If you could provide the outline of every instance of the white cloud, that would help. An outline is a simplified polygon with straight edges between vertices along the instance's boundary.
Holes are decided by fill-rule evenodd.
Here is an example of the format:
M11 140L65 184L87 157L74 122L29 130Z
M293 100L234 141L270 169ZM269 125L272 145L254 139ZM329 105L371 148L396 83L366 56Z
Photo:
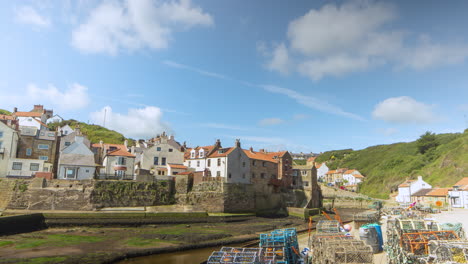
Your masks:
M149 138L159 133L170 130L168 126L162 122L162 112L160 108L152 106L148 106L144 108L133 109L133 108L129 109L127 114L115 113L110 106L106 106L99 111L90 113L91 121L96 124L103 125L104 123L104 115L106 118L105 123L105 127L119 132L126 136L138 139L145 138Z
M17 22L25 24L28 24L39 27L49 27L51 24L50 19L44 16L41 16L33 7L29 6L21 6L15 10L15 18Z
M312 9L302 16L297 18L290 22L287 33L287 38L289 42L273 51L268 51L264 43L261 50L268 58L267 65L273 64L267 69L277 71L281 73L295 71L315 81L330 76L336 77L356 72L360 72L389 64L396 68L407 68L419 70L437 66L457 64L462 63L468 59L468 44L464 43L455 44L449 43L432 43L429 37L423 37L421 41L414 41L415 34L389 26L398 18L397 11L392 4L380 1L366 0L350 0L340 5L332 3L325 5L318 9Z
M372 114L375 119L382 120L391 123L401 124L416 123L429 123L438 120L432 110L432 106L417 101L410 97L406 96L397 97L389 98L377 104Z
M185 0L165 2L146 0L127 0L125 1L106 1L91 11L87 21L80 25L73 31L72 38L72 45L84 52L91 53L105 53L114 55L123 50L129 50L131 51L144 48L157 49L162 49L167 48L172 38L173 31L178 30L186 30L196 26L208 26L213 25L213 18L199 7L192 5L190 0Z
M266 118L259 121L259 125L264 126L268 126L281 124L285 122L283 119L279 118Z
M273 51L271 60L265 65L268 69L273 71L277 71L283 74L288 74L291 66L290 67L291 63L288 50L284 44L279 44Z
M88 88L75 82L66 89L61 90L53 85L49 85L45 88L41 88L35 84L32 83L27 85L26 89L21 89L14 93L0 95L0 101L5 105L12 107L19 107L20 109L26 109L31 108L32 105L37 104L41 104L51 108L58 108L55 110L72 110L81 109L87 106L89 102Z
M338 115L362 121L366 120L358 115L351 113L345 111L338 107L339 106L332 105L327 102L314 97L303 95L293 90L272 85L260 85L258 86L269 92L274 93L286 95L290 98L294 99L298 103L303 105L309 108L332 114Z

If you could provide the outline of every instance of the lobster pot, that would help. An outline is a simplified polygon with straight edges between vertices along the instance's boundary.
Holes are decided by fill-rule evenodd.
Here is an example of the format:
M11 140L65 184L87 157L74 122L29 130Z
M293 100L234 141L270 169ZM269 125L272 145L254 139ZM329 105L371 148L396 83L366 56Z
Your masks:
M334 220L320 220L317 224L316 229L317 233L339 233L340 231L340 225L338 221Z
M373 253L379 253L381 250L378 234L375 227L373 226L364 226L359 229L359 235L361 240L365 242L365 244L366 244L372 247L373 251Z
M429 256L434 260L433 263L468 263L468 241L465 240L461 241L440 241L433 240L429 242L428 246L429 248Z

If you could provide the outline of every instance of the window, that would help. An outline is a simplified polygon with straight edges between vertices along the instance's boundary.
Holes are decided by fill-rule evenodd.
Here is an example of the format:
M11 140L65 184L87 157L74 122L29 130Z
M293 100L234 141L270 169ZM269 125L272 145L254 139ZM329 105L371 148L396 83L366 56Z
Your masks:
M43 144L39 144L38 147L38 149L48 150L49 149L49 145Z
M45 167L43 168L44 172L48 172L49 170L49 168L47 167Z
M255 178L256 174L255 176L255 173L252 173L251 178Z
M309 186L309 182L307 181L305 181L303 182L304 186Z
M210 167L211 165L211 161L209 158L207 161L207 166Z
M154 157L153 165L154 163L154 165L158 165L159 161L159 157Z
M264 160L262 163L263 168L264 167L266 167L266 162Z
M191 158L195 158L195 151L193 151L195 150L191 151Z
M188 167L191 167L191 161L188 162Z
M157 147L156 151L157 149L157 151L161 151L161 147Z
M265 173L261 173L261 175L260 175L263 180L265 177Z
M230 172L228 175L228 178L231 178L232 176Z
M117 165L126 165L126 158L122 157L118 157L117 161Z
M162 157L162 160L161 165L166 165L166 158L164 157Z
M171 148L168 149L169 152L173 152L173 149Z
M13 162L12 170L21 170L22 168L22 162Z
M65 146L70 146L71 144L71 142L65 142Z
M244 162L242 162L242 167L245 167L246 165L246 163Z
M68 133L68 131L64 131L64 134L67 135Z
M200 161L197 161L197 167L200 167Z
M39 156L39 160L43 160L47 161L48 160L48 156Z
M56 135L53 133L48 133L49 138L50 137L54 137Z
M66 168L65 173L65 179L74 179L76 178L76 174L77 170L76 168Z
M303 176L306 176L307 175L307 171L305 170L303 170L301 171Z
M217 160L217 166L221 166L221 160L219 157Z
M3 131L0 131L0 138L4 137L3 136Z
M256 164L256 160L253 160L252 163L253 166L257 165Z
M202 158L204 157L204 152L205 151L201 150L199 152L199 157Z
M41 132L40 135L43 136L46 134L43 132Z
M217 171L216 176L219 177L221 176L221 172L219 171Z
M2 147L3 142L1 140L0 142L0 150Z
M30 171L39 171L39 163L31 163L30 166Z
M243 176L244 180L246 178L246 174L244 172Z

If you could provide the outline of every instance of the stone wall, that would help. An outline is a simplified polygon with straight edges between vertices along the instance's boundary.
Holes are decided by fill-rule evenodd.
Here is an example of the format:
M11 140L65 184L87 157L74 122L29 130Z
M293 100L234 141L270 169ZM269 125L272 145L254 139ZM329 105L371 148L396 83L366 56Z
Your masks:
M223 182L219 181L205 181L193 186L192 191L185 195L185 200L177 199L181 204L185 204L197 206L209 212L224 212L224 203Z
M38 210L71 210L84 211L93 210L104 207L152 206L153 205L162 205L174 203L173 197L170 184L166 182L148 183L125 181L104 181L84 180L80 181L60 180L48 180L37 178L32 180L15 180L12 192L12 197L6 208L11 209Z
M254 212L256 211L255 195L254 188L253 184L223 184L224 198L224 212L229 213Z
M0 179L0 211L2 211L7 207L9 202L10 202L13 191L15 185L15 181L14 180L4 179Z

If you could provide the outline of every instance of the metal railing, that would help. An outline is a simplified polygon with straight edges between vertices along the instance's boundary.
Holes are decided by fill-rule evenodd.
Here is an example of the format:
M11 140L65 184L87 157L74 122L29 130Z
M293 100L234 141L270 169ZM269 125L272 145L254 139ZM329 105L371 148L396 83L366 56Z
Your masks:
M30 178L34 177L35 173L35 172L28 171L12 170L13 171L8 171L7 176L9 178Z

